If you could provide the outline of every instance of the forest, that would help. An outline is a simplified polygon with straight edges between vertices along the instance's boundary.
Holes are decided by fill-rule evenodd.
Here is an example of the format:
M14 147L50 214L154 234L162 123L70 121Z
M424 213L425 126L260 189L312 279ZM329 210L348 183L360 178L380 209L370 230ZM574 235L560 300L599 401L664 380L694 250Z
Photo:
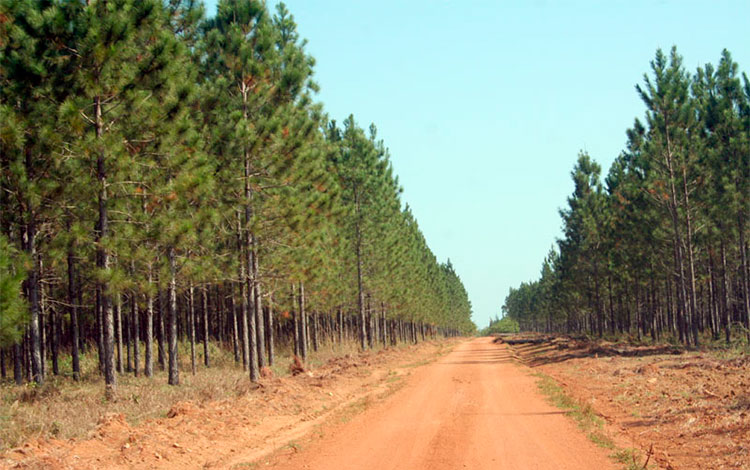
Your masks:
M474 332L467 292L450 262L439 262L428 245L411 210L401 199L402 188L392 168L389 152L373 125L364 130L351 115L339 124L316 101L315 62L283 2L272 11L260 0L221 0L214 17L206 17L202 3L191 0L0 0L0 365L3 379L41 384L51 375L82 379L82 354L95 355L107 397L116 396L118 374L153 376L155 368L167 371L169 385L180 384L181 362L193 372L211 365L212 346L229 351L254 382L272 361L281 347L305 360L310 349L355 340L361 349ZM734 238L722 239L722 250L737 250ZM179 357L179 351L189 351L190 359Z
M722 52L717 67L709 63L690 74L676 48L667 53L659 49L636 91L645 106L645 120L637 119L626 132L627 144L602 180L602 167L582 151L571 173L575 189L560 212L563 234L544 259L539 278L510 289L502 308L504 315L518 322L522 330L619 336L628 335L639 340L674 341L695 348L708 341L737 342L750 341L750 269L748 258L750 206L750 82L726 49Z

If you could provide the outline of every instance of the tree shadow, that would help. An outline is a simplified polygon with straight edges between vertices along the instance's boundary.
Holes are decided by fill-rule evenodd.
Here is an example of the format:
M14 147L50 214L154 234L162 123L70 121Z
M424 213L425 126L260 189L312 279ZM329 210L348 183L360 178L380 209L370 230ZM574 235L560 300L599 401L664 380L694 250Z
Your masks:
M557 344L550 343L528 344L511 347L522 357L522 362L531 367L537 367L549 364L560 363L575 359L602 357L642 357L662 355L680 355L684 353L684 349L670 345L642 346L615 346L601 345L596 343L570 344L563 343ZM564 350L568 352L550 355L542 355L542 353L551 350Z

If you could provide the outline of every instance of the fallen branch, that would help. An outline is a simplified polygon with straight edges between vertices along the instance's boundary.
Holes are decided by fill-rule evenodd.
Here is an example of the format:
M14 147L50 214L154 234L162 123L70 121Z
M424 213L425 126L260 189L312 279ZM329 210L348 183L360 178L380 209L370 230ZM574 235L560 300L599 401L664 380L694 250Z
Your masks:
M651 457L653 454L654 446L652 442L649 449L649 450L647 453L647 457L645 462L642 468L642 470L646 470Z

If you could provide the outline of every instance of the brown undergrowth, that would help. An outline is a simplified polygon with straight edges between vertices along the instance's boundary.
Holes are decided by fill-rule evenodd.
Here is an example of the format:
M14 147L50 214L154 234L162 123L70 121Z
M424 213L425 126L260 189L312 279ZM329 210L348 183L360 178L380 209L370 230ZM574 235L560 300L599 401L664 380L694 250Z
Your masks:
M181 344L181 384L176 387L167 385L166 373L154 365L154 378L136 377L131 374L119 375L117 397L113 400L105 400L103 383L97 372L95 352L83 356L83 380L77 382L68 376L50 376L43 386L31 384L18 386L8 383L0 385L0 453L29 441L58 440L90 437L95 430L114 421L136 426L145 421L172 417L182 406L203 407L215 402L230 400L267 392L292 379L289 366L294 363L288 351L279 351L274 367L265 369L260 385L252 384L240 365L235 364L231 353L211 346L212 367L204 368L201 355L198 359L197 375L191 375L187 345ZM316 352L311 352L303 372L295 383L304 383L319 389L328 377L346 374L368 373L361 367L373 361L378 362L385 352L373 351L358 354L355 342L347 342L341 345L324 345ZM389 352L408 351L412 346L402 345Z
M589 406L604 419L609 430L619 437L622 447L632 447L653 455L652 460L661 469L750 469L750 357L741 349L710 349L699 351L687 351L671 345L637 345L561 337L547 337L542 341L524 341L531 336L515 336L512 347L519 360L540 372L555 379L569 396Z

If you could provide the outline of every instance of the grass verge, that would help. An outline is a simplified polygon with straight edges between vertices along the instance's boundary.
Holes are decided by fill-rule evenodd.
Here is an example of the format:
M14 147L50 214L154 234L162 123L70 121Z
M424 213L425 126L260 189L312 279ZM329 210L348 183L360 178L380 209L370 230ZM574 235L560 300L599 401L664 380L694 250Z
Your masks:
M571 417L590 440L600 447L610 450L610 458L622 466L623 470L647 470L655 467L649 464L644 466L647 459L640 450L632 448L619 448L604 428L604 421L594 410L590 404L584 403L569 396L553 378L538 372L533 374L539 379L537 384L540 390L546 397L551 404L565 411L567 416Z

